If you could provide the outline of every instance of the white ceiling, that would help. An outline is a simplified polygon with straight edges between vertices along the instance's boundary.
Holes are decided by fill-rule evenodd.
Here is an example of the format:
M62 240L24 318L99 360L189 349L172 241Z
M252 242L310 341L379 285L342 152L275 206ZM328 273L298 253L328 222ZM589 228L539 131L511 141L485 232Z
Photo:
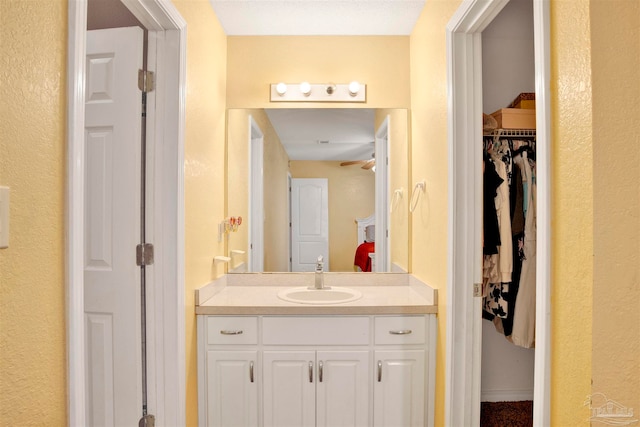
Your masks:
M265 110L288 155L291 160L326 160L330 161L367 160L372 158L374 151L375 130L374 125L374 109L336 109L269 109Z
M297 35L409 35L413 28L425 4L425 0L209 0L226 34L230 36Z

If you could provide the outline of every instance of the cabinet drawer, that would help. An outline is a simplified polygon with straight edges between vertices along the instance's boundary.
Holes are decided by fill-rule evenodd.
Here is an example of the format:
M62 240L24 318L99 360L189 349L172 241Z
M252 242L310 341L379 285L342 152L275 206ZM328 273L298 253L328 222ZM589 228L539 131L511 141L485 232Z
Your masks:
M369 317L337 317L333 316L313 317L288 317L263 317L263 344L268 345L279 345L283 344L292 345L369 345Z
M207 344L258 344L258 321L257 317L230 316L207 316Z
M387 316L375 318L375 344L423 344L425 340L426 319L422 316Z

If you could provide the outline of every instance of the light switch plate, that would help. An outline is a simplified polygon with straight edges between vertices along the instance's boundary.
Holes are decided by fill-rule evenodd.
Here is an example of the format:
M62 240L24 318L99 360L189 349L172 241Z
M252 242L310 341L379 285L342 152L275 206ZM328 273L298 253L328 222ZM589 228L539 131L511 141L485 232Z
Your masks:
M0 187L0 249L8 248L9 238L9 187Z

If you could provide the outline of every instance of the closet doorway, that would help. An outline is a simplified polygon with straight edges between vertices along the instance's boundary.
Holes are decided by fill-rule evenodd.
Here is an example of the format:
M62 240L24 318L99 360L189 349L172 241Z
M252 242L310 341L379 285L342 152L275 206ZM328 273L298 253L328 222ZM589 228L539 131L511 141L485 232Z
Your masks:
M482 328L482 297L474 297L475 284L482 284L482 179L482 115L483 111L482 76L482 33L507 4L508 0L473 0L462 4L447 26L447 56L449 87L449 112L448 129L451 164L449 180L449 260L447 300L447 324L445 425L465 425L476 426L480 425ZM549 297L550 256L549 221L549 143L550 139L549 118L549 2L533 2L533 12L537 145L537 240L538 256L536 268L536 349L534 359L534 425L549 425L550 342L549 323L550 302Z
M523 188L530 183L522 184L522 172L518 165L524 165L524 161L535 170L530 153L535 153L535 130L490 129L485 124L483 145L485 193L493 177L499 176L502 181L497 190L497 199L484 201L484 210L491 208L495 225L499 224L499 230L492 230L490 218L484 217L483 280L481 387L481 426L484 420L487 424L507 410L515 423L530 422L534 383L534 358L533 329L528 329L528 322L534 320L535 306L535 210L522 208L528 203L516 202L516 198L523 195ZM483 111L486 115L517 105L513 101L522 94L524 98L535 92L535 74L533 28L533 0L511 0L482 32L482 99ZM515 108L507 110L513 113L523 113L521 120L530 119L535 128L535 100L523 100ZM525 230L524 210L530 218ZM502 127L514 127L505 119ZM527 154L516 154L522 149L526 149ZM500 243L497 247L491 245L491 241Z

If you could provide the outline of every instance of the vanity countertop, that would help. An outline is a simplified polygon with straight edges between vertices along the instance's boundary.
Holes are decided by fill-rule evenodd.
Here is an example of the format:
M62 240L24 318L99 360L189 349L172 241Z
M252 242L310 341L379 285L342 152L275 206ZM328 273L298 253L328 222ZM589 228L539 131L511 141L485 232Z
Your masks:
M409 274L397 273L324 273L325 286L347 287L359 290L364 295L355 301L336 304L306 304L284 301L277 296L280 291L289 287L313 286L314 273L244 273L226 275L203 287L196 290L196 314L215 315L314 315L337 314L424 314L437 313L437 291Z

